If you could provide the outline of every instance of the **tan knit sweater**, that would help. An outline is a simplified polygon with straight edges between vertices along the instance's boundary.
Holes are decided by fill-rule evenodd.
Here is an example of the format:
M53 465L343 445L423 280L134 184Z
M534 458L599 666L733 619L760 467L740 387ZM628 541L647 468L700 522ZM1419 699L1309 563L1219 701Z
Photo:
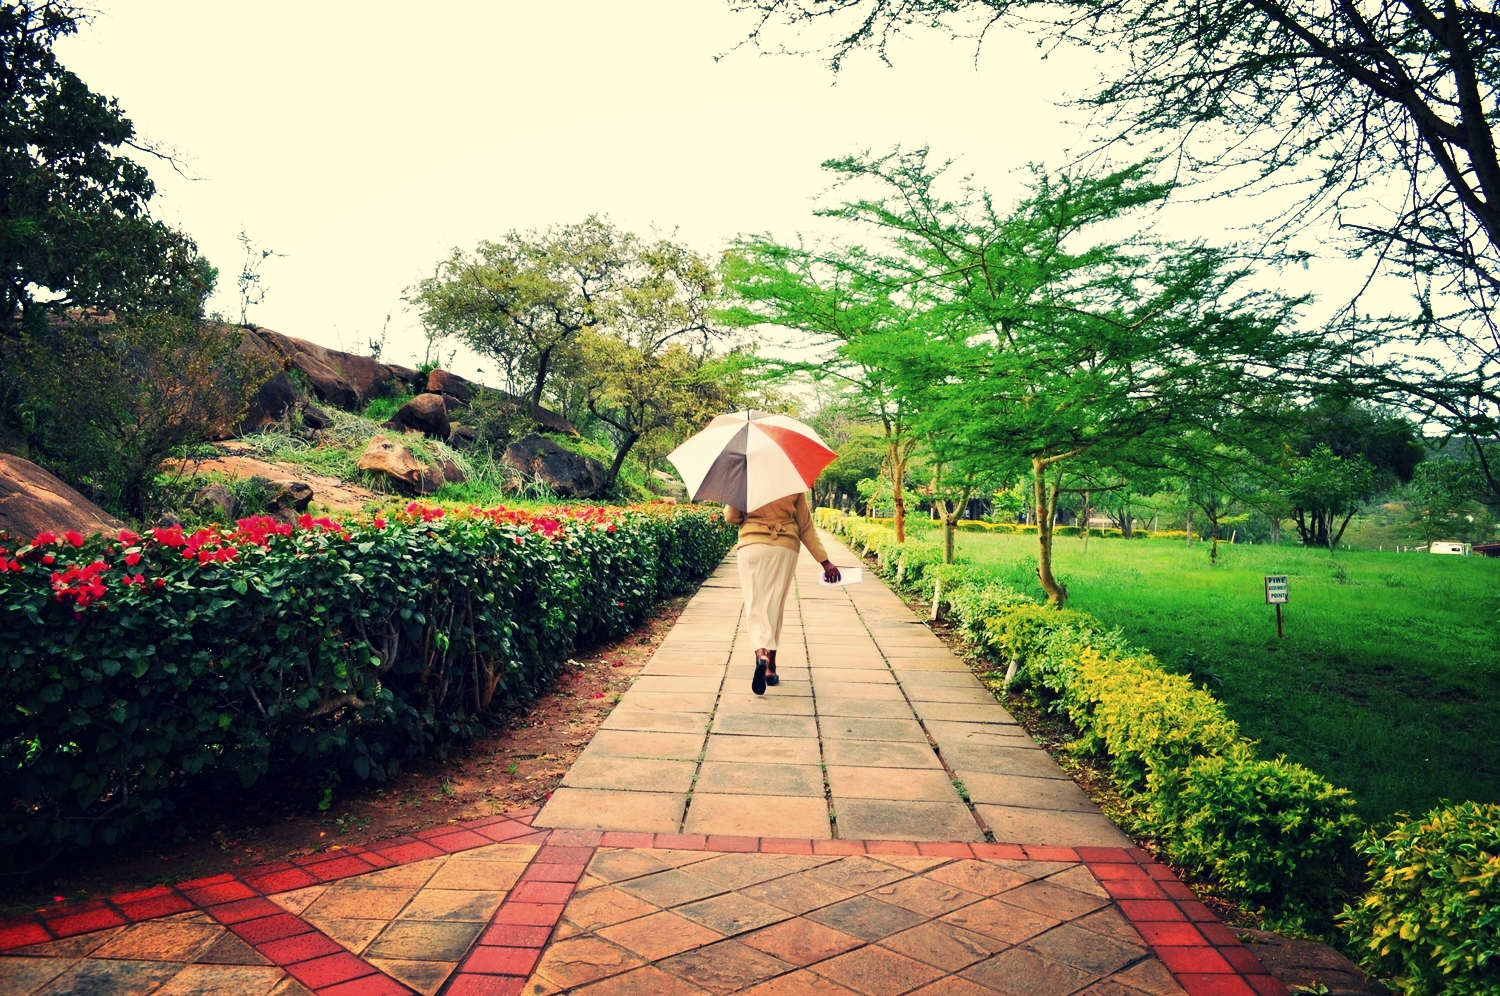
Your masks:
M801 493L779 499L746 513L727 505L724 511L726 521L739 527L738 547L756 544L768 544L796 550L801 542L818 562L828 561L828 556L816 533L806 495Z

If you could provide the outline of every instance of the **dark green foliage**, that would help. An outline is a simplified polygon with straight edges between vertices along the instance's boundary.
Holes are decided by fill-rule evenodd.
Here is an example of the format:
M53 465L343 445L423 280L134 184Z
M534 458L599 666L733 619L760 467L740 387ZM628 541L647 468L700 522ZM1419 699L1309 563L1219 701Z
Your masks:
M1358 849L1369 862L1369 894L1342 915L1345 929L1367 969L1392 979L1409 996L1478 996L1500 992L1500 805L1470 802L1435 808L1419 819L1403 822L1385 834L1369 832Z
M268 363L240 352L241 334L237 329L164 313L126 316L117 321L57 321L26 330L16 339L0 338L0 357L8 371L4 389L10 403L1 413L26 442L32 457L49 466L100 504L130 519L147 519L161 504L154 482L161 462L174 448L227 434L242 418L249 401L270 371Z
M306 518L295 531L266 519L245 521L238 532L163 533L147 541L94 539L43 544L21 555L21 571L0 569L0 815L0 851L13 868L70 847L112 842L122 833L163 816L181 790L243 784L298 767L316 774L383 780L406 758L437 754L482 731L487 719L536 694L574 647L628 632L659 599L686 593L720 561L734 533L708 511L682 509L443 512L413 505L405 514L338 525ZM93 590L86 575L53 583L53 572L97 562L101 587ZM0 538L0 559L14 556L17 540Z
M145 169L120 152L121 147L137 147L133 126L115 100L93 93L79 78L59 64L52 47L59 38L75 33L83 11L69 2L32 0L0 4L0 245L0 316L31 316L76 306L125 311L165 311L185 315L197 315L217 276L188 237L149 217L147 205L156 190Z

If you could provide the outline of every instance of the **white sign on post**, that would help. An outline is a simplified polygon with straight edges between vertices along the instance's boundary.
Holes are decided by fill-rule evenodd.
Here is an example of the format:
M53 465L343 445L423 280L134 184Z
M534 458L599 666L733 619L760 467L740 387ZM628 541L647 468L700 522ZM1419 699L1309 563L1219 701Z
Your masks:
M1288 576L1281 575L1265 576L1265 595L1267 604L1287 604L1289 600L1288 595L1289 591Z

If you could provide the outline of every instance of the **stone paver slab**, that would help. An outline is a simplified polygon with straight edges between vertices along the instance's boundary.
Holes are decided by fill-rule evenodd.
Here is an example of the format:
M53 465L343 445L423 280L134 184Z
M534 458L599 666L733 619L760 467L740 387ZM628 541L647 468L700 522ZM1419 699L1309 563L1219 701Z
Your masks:
M729 714L716 716L712 729L713 734L731 734L747 736L818 738L818 729L813 717Z
M840 836L867 839L950 841L978 841L985 839L967 806L956 799L952 802L928 802L861 799L836 799L835 804Z
M694 761L681 761L638 759L629 764L621 764L619 759L586 753L575 762L564 777L563 786L577 788L610 789L684 794L691 789L697 766Z
M927 738L919 723L914 720L843 718L830 718L820 725L824 742L835 740L857 740L887 742L905 742L927 744Z
M718 715L734 715L811 716L815 714L814 702L811 696L789 695L782 694L776 695L755 696L747 690L742 694L726 694L721 697L716 711Z
M830 765L866 767L921 768L934 768L941 769L942 765L930 746L924 742L884 742L876 740L827 740L824 745L826 761Z
M943 755L955 772L975 772L999 775L1019 775L1032 777L1068 779L1067 775L1045 751L1033 745L1029 747L953 746L943 745Z
M1063 846L1129 847L1131 842L1108 818L1097 812L1069 812L976 804L975 808L991 829L997 841Z
M686 760L696 760L703 748L704 738L703 734L692 734L601 730L594 736L584 754L622 758L635 758ZM537 825L548 825L539 820Z
M819 743L816 737L787 737L732 735L716 734L709 736L704 756L705 762L714 761L760 763L781 763L815 765L821 761Z
M972 802L1012 807L1051 810L1064 810L1082 813L1097 813L1097 807L1074 782L1068 780L1007 775L995 775L961 770L957 775L963 783Z
M912 715L911 709L904 699L860 699L826 698L820 697L817 702L817 713L822 716L860 718L901 719L909 719Z
M960 800L951 780L943 769L894 769L883 767L856 767L832 765L827 768L830 789L837 806L842 799L872 799L955 802Z
M611 712L601 725L601 729L648 732L689 733L700 734L706 731L709 724L707 713L658 712L621 706Z
M606 830L670 833L678 831L686 803L686 793L639 792L561 787L554 792L544 811L547 826L573 829Z
M796 765L777 763L753 763L704 761L694 788L694 793L801 796L822 799L825 795L822 767L815 765Z
M684 832L740 836L761 836L822 839L832 837L826 801L820 796L816 798L743 794L727 795L695 794L684 824Z

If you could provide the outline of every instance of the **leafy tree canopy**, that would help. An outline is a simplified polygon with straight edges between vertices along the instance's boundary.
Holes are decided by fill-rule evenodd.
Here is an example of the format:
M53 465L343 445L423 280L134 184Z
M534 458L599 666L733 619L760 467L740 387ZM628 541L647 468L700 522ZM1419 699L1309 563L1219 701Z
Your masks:
M146 207L156 190L145 168L122 153L123 149L143 149L117 101L97 94L58 62L53 47L59 39L77 31L82 17L78 6L58 0L0 3L0 241L0 314L36 321L44 312L79 307L126 312L164 311L196 316L217 277L190 238L151 218Z

